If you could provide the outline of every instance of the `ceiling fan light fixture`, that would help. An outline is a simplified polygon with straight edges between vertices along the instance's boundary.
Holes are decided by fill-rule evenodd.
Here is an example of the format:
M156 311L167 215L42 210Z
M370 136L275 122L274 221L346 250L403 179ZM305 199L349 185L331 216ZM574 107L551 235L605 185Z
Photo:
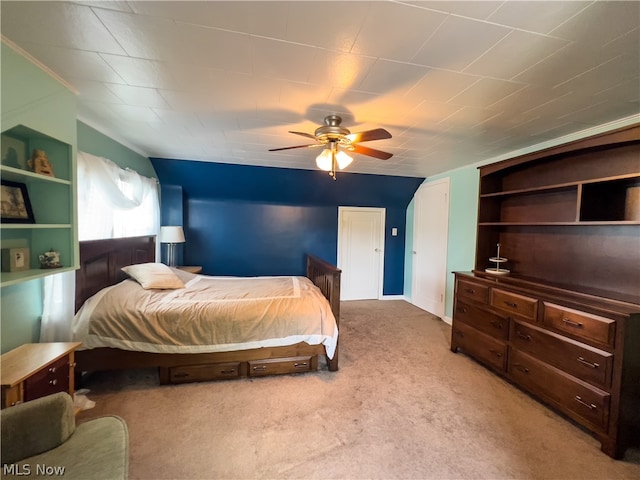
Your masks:
M338 166L339 169L341 170L345 168L349 165L350 165L353 160L348 154L341 150L339 151L338 151L336 155L336 159Z
M318 167L322 170L327 171L332 171L332 154L331 150L327 148L322 151L316 158L316 163Z

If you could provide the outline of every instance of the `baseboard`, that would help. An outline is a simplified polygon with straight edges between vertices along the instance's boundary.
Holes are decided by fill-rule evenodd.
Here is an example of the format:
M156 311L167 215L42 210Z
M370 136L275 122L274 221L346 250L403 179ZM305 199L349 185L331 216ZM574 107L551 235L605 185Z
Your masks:
M406 297L403 295L383 295L381 299L382 300L402 300L406 301L410 303L410 300Z
M443 318L442 316L442 320L449 325L452 325L452 318L448 316L444 316Z

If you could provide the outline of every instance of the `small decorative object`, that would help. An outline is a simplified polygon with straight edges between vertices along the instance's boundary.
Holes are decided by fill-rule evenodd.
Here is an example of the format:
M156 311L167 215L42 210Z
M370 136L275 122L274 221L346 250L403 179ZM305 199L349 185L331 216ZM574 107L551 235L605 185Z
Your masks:
M26 143L16 138L3 134L1 137L1 147L2 145L1 161L2 165L25 170L27 169L27 164L26 155L27 150Z
M53 168L47 156L45 151L40 149L34 149L33 151L31 160L28 163L30 169L34 172L43 175L54 177Z
M44 253L39 256L40 265L42 269L48 269L61 268L62 266L60 263L60 253L56 251L53 248L49 251Z
M489 257L489 261L494 263L497 265L494 267L486 268L485 271L493 274L504 275L510 273L510 270L504 268L500 268L500 264L508 261L508 259L500 256L500 249L501 245L499 242L497 245L497 253L495 257Z
M1 270L4 272L12 272L28 270L30 265L29 260L29 248L6 248L1 250Z
M26 186L25 184L2 179L1 184L0 207L0 221L3 223L35 223L34 217Z

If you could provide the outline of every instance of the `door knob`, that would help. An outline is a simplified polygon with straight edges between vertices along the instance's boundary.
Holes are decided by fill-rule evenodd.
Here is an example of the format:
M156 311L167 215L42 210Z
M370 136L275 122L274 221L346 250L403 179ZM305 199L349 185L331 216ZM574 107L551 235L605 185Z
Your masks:
M377 249L376 247L375 252L380 252L381 251L378 247Z

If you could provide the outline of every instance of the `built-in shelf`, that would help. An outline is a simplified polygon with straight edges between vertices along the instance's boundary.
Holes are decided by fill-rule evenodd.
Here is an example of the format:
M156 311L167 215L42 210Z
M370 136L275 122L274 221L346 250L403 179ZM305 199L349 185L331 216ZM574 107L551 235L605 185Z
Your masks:
M11 153L3 156L0 171L2 181L14 185L19 184L25 189L33 212L33 222L27 219L20 223L6 223L4 218L0 228L0 241L2 249L28 249L28 269L16 271L2 271L1 275L0 286L7 286L61 272L77 269L77 237L75 219L75 171L71 145L23 125L19 125L2 132L3 152L11 147ZM44 150L53 168L53 176L45 175L31 171L28 161L34 149ZM52 249L59 252L62 267L54 269L41 269L38 256Z

